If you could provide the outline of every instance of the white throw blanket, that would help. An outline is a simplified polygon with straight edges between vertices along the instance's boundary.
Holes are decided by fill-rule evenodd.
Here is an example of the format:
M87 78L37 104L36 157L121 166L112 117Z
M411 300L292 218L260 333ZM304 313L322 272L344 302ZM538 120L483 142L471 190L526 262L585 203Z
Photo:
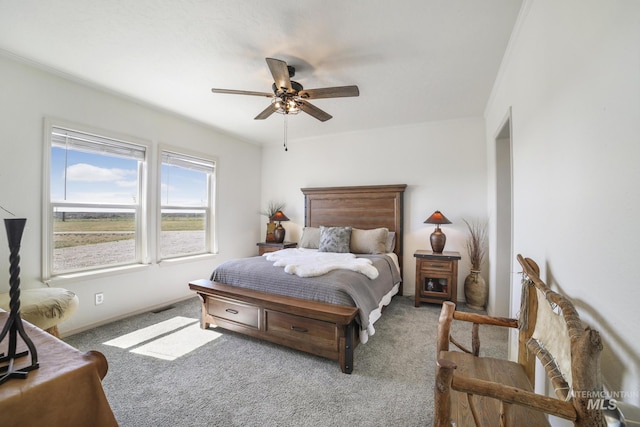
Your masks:
M370 279L374 279L378 277L378 270L372 265L372 261L366 258L357 258L353 253L332 253L300 248L291 248L263 254L268 261L273 261L275 266L284 267L284 271L290 274L294 274L300 277L313 277L322 275L336 269L346 269L361 273Z

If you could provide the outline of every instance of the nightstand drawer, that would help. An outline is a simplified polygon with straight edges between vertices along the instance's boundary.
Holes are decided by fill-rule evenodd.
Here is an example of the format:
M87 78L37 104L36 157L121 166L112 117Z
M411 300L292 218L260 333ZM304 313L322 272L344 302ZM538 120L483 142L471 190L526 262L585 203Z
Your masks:
M421 263L421 270L435 270L449 272L452 268L452 263L449 261L441 261L423 260Z
M257 245L259 248L259 255L261 256L265 253L267 253L290 248L296 248L298 243L290 242L276 243L258 242Z
M209 297L207 310L210 315L217 318L253 328L258 329L259 325L259 307L242 303L229 299L213 297Z

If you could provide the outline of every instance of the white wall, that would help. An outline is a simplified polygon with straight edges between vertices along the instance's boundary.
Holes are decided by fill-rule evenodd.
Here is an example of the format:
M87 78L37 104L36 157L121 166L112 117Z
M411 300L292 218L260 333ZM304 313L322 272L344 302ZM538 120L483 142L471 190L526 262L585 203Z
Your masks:
M73 290L80 298L79 311L59 327L63 335L120 317L188 297L193 295L187 285L190 280L209 277L212 268L223 260L252 254L259 235L259 223L254 216L260 207L261 148L235 139L202 125L60 77L0 54L0 127L2 134L0 141L0 204L19 216L27 218L27 225L22 242L21 255L21 286L25 288L41 286L41 256L43 125L45 115L52 117L149 141L153 150L161 143L217 156L218 247L220 253L205 260L176 264L152 264L138 272L55 284ZM7 280L0 280L0 292L8 292L8 249L5 236L0 241L0 275L3 271ZM104 292L105 303L96 307L93 301L95 292Z
M304 222L304 198L300 188L313 187L390 184L408 184L404 200L404 295L413 295L415 287L415 259L412 254L418 249L430 249L429 238L434 226L422 223L436 210L441 210L453 223L442 227L447 237L445 250L462 252L463 258L459 263L458 300L464 300L462 284L469 271L469 263L465 248L467 231L462 219L486 218L486 152L484 142L484 124L481 118L464 119L418 124L411 126L378 129L323 138L290 141L287 153L282 146L263 148L263 162L262 201L264 206L270 200L281 200L287 203L285 214L292 220L282 224L287 230L286 240L298 241Z
M640 404L640 342L638 338L640 287L637 268L640 257L640 193L638 185L640 181L640 30L640 2L628 0L534 0L526 1L486 112L490 189L495 189L494 138L508 109L512 107L514 209L514 251L537 260L544 280L573 299L583 319L601 332L605 347L602 360L602 370L606 386L611 390L630 392L630 403ZM490 190L490 207L496 202Z

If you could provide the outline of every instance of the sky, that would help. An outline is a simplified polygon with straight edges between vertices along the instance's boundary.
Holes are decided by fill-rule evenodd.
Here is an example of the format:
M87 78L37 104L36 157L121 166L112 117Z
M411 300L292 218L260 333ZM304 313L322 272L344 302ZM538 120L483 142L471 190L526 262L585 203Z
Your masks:
M65 195L65 149L53 146L51 154L51 202L63 201L83 203L128 204L136 204L138 197L138 160L72 150L67 150L66 185ZM186 206L206 206L207 196L207 182L205 173L170 165L162 164L162 204Z

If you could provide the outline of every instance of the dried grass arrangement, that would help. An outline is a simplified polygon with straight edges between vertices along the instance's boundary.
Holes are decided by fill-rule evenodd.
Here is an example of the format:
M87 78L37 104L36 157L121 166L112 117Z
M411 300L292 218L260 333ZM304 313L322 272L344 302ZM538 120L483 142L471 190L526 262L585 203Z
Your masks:
M273 221L271 219L275 213L284 209L286 203L280 202L269 201L266 209L260 211L260 214L267 217L268 221L267 226L265 238L265 242L270 243L275 243L276 239L275 235L276 223Z
M275 213L284 209L286 205L284 202L279 202L269 201L266 209L260 211L259 213L264 216L266 216L270 221L270 219Z
M486 221L475 220L470 222L464 219L463 220L468 227L469 235L466 245L471 264L471 269L474 270L480 271L486 252L486 242L488 225Z

